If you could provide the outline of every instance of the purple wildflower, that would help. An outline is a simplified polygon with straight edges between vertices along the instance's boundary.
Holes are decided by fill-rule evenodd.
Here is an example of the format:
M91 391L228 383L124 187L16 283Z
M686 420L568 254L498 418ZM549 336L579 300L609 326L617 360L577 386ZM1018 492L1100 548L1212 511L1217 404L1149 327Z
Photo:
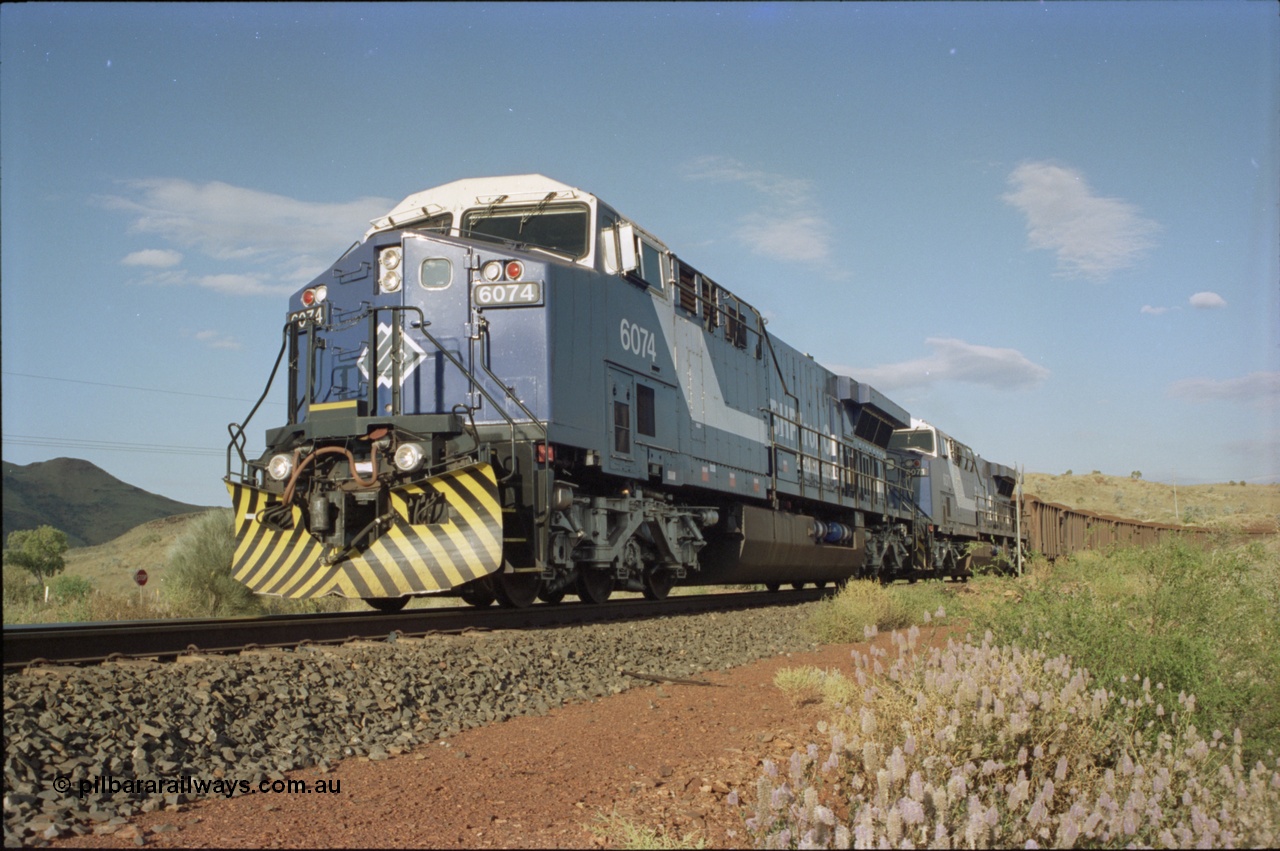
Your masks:
M925 813L922 804L910 798L902 798L898 803L897 807L901 814L902 820L908 825L916 825L924 822L925 818Z

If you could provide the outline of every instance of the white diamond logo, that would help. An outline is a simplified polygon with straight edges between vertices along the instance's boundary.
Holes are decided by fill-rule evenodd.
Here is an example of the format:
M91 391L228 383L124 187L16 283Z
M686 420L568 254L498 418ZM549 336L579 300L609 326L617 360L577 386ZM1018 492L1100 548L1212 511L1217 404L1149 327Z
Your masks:
M380 323L377 330L378 338L377 386L390 388L392 385L395 358L400 360L401 386L405 383L417 367L426 357L425 351L411 338L402 334L400 351L395 353L391 344L392 330L390 325ZM366 344L359 355L358 364L359 371L365 379L369 381L369 348Z

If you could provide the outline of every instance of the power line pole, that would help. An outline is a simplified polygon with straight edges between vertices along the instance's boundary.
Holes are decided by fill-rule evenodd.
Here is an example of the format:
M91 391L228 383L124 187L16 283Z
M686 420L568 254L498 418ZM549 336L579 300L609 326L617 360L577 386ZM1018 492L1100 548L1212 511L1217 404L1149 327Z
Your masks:
M1017 492L1015 511L1016 522L1015 531L1015 541L1017 574L1021 578L1023 571L1021 540L1021 522L1023 491L1023 469L1016 464Z

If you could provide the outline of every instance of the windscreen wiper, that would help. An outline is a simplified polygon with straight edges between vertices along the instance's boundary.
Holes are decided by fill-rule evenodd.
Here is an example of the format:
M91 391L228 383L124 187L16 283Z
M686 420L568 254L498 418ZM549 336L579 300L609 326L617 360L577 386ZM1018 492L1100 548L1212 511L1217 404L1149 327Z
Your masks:
M518 233L523 233L523 228L527 221L533 217L541 214L545 209L548 203L555 198L557 193L553 191L547 194L536 207L521 217L518 228Z

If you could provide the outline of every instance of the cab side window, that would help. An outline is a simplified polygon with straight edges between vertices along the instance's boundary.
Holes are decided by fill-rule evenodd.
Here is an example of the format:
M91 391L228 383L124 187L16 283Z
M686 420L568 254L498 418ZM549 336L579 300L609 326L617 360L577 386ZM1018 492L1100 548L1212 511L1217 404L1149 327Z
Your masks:
M640 246L639 256L640 266L632 275L644 281L650 287L660 291L663 289L663 261L662 254L657 247L650 243L641 236L639 240Z

